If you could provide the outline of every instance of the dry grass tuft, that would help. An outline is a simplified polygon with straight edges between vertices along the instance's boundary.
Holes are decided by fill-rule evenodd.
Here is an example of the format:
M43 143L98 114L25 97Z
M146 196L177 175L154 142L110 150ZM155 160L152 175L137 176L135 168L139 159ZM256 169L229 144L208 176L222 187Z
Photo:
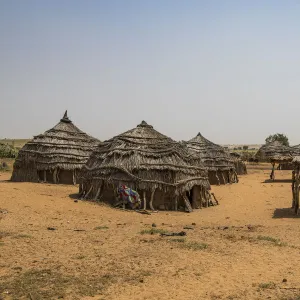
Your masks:
M276 288L276 284L273 282L269 282L267 283L260 283L258 286L259 288L264 289L274 289Z
M27 234L16 234L18 235L13 235L12 238L17 239L23 239L24 237L24 239L28 238L32 238L32 236Z
M200 242L192 241L186 241L186 239L184 238L178 238L174 239L170 239L167 241L174 243L178 243L178 246L181 248L183 248L196 251L199 250L203 250L208 248L208 244Z
M257 239L261 241L265 241L270 242L277 246L287 246L287 243L284 243L279 240L281 239L277 239L269 236L258 236Z
M10 295L10 299L20 299L26 297L37 300L63 298L70 292L81 297L73 296L73 299L81 299L82 296L93 296L99 293L107 286L115 281L113 276L108 274L103 276L91 277L76 277L64 274L48 269L44 269L40 270L30 270L13 277L9 276L0 278L0 294L4 293Z
M110 228L106 226L105 226L98 226L93 229L95 230L105 230Z
M140 234L154 234L169 233L165 230L156 228L152 228L150 229L146 229L141 231Z

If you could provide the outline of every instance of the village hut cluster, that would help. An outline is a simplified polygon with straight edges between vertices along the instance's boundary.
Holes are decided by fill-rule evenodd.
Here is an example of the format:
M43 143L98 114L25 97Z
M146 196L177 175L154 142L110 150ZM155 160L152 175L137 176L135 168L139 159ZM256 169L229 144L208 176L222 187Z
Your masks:
M47 182L57 184L79 184L79 199L106 202L116 206L157 210L182 210L191 212L195 209L218 204L216 197L211 191L211 185L221 185L239 183L238 175L247 174L246 164L241 160L241 155L235 152L231 152L203 137L200 133L195 137L187 141L177 142L157 131L150 125L143 121L134 128L103 142L87 134L73 124L66 112L58 124L44 133L36 136L21 149L15 161L11 180L17 182ZM280 169L292 169L292 189L293 199L292 206L297 214L299 209L300 159L300 145L292 147L285 146L277 141L263 145L255 155L255 159L272 163L272 169L270 179L275 180L275 167L277 163Z
M15 162L11 180L16 181L45 182L71 184L79 184L79 190L80 198L96 201L104 201L113 205L137 207L154 210L180 210L191 211L195 209L218 204L217 200L211 190L211 184L229 184L238 182L238 174L246 174L246 169L239 157L231 155L226 149L206 139L200 134L188 141L182 142L177 142L155 130L152 126L143 121L136 127L106 141L101 142L85 133L75 126L68 117L66 112L58 124L44 133L36 136L21 149Z

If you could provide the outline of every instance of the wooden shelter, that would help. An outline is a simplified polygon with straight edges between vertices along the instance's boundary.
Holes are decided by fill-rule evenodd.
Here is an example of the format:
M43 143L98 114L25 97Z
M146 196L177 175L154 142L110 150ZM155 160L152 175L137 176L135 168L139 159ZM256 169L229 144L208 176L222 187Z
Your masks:
M272 165L272 170L270 175L270 179L275 180L275 167L276 163L279 164L286 164L292 161L293 157L293 152L290 147L283 145L281 142L277 141L273 141L262 146L255 155L255 157L261 161L267 161L271 163Z
M114 205L116 198L116 191L119 185L125 185L132 189L136 190L142 198L142 208L172 210L187 209L189 212L196 208L206 207L214 203L209 192L210 188L207 171L201 163L196 164L197 158L189 153L188 149L183 145L160 133L144 121L137 127L119 135L98 145L97 149L94 151L87 163L82 169L80 177L83 183L80 187L80 193L83 199L92 199L96 201L104 201Z
M184 143L188 148L191 153L198 156L200 160L203 164L208 170L210 184L222 184L233 183L238 182L238 179L234 164L229 154L226 149L210 141L198 133L198 135L192 139Z
M239 153L235 152L230 152L230 156L234 164L235 168L235 169L238 175L246 175L247 173L247 169L246 165L244 161L242 161L241 156Z
M51 129L42 134L35 136L32 140L25 144L19 152L18 156L14 164L12 176L11 180L21 182L25 181L34 182L45 182L71 184L76 184L79 170L87 161L93 149L99 144L98 140L86 134L76 127L68 117L66 111L63 117L58 124Z
M292 196L293 198L292 205L293 210L294 208L295 214L298 214L299 206L299 194L300 176L300 156L295 156L292 161L293 166L292 179Z

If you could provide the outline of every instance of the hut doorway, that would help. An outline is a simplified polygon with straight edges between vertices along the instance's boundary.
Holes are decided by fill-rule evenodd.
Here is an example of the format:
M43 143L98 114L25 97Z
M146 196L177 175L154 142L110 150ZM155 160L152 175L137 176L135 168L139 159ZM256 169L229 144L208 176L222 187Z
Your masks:
M50 170L39 170L38 173L38 177L40 182L51 182L49 183L53 182L53 178L51 173Z
M73 184L73 171L71 170L60 170L59 175L59 183L66 184Z
M196 209L201 207L201 202L200 204L201 198L200 194L201 190L200 186L195 186L188 192L186 192L186 195L192 208L192 209Z

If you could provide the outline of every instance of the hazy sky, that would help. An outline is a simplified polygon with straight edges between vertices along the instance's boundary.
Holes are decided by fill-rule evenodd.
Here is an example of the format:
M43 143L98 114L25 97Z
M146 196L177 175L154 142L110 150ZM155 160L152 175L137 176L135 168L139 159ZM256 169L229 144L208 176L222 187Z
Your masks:
M107 139L134 127L144 119L159 131L177 140L190 139L200 132L215 143L263 143L267 135L278 132L287 134L292 144L300 144L300 131L298 126L300 101L300 1L278 0L205 0L118 0L84 0L80 1L54 0L0 0L0 137L29 138L54 126L68 108L69 116L78 127L101 140Z

